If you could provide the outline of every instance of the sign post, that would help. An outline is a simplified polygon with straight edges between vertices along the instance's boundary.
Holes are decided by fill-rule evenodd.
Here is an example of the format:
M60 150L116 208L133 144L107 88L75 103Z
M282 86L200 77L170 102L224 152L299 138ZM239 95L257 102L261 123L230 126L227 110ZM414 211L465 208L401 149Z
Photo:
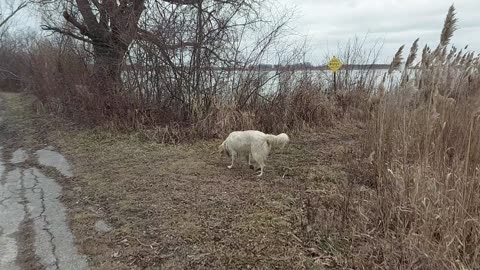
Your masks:
M337 89L336 76L336 72L340 69L343 64L337 57L333 56L333 58L329 61L328 66L333 73L333 78L334 90L336 93Z

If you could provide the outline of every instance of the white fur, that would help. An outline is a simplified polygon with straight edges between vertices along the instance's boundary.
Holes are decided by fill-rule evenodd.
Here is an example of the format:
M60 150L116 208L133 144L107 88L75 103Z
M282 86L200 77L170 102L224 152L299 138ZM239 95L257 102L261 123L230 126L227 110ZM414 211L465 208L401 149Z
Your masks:
M288 135L284 133L277 135L266 134L262 132L254 130L248 130L246 131L235 131L229 134L225 141L219 146L219 150L231 157L231 165L227 166L230 170L232 168L235 160L239 156L243 156L248 159L248 162L251 167L251 158L260 166L260 174L257 176L262 176L265 165L265 162L270 152L272 146L283 149L289 141Z

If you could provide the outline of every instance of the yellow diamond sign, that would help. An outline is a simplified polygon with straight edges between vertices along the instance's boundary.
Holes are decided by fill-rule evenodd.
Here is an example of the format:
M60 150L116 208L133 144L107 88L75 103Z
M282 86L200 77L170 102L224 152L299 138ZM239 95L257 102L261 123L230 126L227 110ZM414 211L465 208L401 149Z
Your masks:
M330 61L329 60L328 67L334 72L335 72L339 70L343 64L338 58L334 56Z

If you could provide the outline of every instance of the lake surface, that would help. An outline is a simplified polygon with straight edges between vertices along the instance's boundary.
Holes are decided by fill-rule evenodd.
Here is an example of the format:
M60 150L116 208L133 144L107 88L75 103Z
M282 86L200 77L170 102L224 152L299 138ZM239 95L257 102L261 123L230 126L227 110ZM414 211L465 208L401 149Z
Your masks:
M333 72L326 70L301 70L289 71L283 70L279 71L267 70L224 71L218 70L210 73L204 85L205 88L225 89L225 94L229 93L233 94L244 89L259 89L261 93L267 94L279 91L285 91L302 87L311 87L315 89L320 89L325 91L333 88ZM336 77L338 89L345 88L350 89L364 85L377 87L381 82L388 69L377 69L363 70L339 70ZM139 82L142 88L142 92L171 86L174 81L174 76L168 77L162 74L162 79L153 80L152 73L142 72L147 76L138 76L139 72L124 72L123 77L126 83ZM397 71L391 77L394 82L400 79L401 73Z

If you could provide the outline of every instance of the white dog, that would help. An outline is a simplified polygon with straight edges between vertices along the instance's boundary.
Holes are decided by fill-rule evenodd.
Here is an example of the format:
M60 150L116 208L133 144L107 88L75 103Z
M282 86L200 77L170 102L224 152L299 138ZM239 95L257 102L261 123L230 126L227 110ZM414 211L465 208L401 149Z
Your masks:
M227 166L227 168L231 169L238 155L246 157L251 168L252 168L251 161L252 158L260 167L260 172L259 177L263 175L263 171L265 166L265 162L272 146L276 146L283 149L289 141L288 135L284 133L277 135L266 134L262 132L254 130L249 130L245 131L235 131L229 134L229 135L226 139L219 147L220 152L224 153L230 157L231 157L231 165Z

